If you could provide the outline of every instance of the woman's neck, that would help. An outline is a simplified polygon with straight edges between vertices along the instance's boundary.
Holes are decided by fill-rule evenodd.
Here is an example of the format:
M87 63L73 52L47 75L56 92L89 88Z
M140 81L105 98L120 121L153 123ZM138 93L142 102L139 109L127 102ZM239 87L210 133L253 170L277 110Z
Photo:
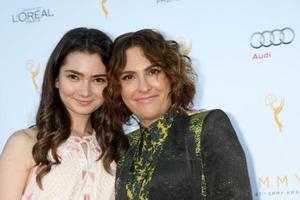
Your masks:
M81 117L79 118L73 118L72 120L72 124L71 131L72 135L82 137L87 136L92 134L92 127L90 117Z

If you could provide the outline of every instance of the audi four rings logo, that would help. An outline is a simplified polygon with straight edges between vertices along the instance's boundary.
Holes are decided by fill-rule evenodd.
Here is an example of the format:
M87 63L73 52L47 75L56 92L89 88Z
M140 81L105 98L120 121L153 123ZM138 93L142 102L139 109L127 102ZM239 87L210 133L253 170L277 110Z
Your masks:
M252 34L250 40L250 44L252 47L257 49L263 47L278 46L282 44L288 44L292 43L295 37L295 33L293 29L288 27L281 29L275 29L271 31L256 32Z

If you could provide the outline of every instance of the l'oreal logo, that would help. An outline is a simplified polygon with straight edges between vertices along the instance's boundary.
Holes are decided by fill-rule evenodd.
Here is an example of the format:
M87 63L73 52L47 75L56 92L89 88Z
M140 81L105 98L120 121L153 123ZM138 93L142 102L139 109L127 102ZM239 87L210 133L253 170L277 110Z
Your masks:
M20 12L14 15L12 15L12 22L15 23L23 23L21 22L30 23L38 22L42 19L47 17L51 17L55 16L51 13L50 9L46 9L42 7L34 7L36 8L32 8L24 9Z

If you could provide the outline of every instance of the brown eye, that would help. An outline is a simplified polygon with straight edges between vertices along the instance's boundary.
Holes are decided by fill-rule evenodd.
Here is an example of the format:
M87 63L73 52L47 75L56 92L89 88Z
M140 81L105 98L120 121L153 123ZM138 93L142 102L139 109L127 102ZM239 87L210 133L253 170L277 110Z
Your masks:
M79 80L79 77L77 75L73 74L69 74L68 76L67 74L67 78L69 78L71 80Z
M160 73L161 71L161 69L159 68L155 68L157 67L150 69L149 71L149 75L156 75Z
M106 78L100 77L96 78L93 80L97 83L105 83L107 81Z
M127 74L127 75L122 76L122 80L130 80L134 78L135 77L131 74Z

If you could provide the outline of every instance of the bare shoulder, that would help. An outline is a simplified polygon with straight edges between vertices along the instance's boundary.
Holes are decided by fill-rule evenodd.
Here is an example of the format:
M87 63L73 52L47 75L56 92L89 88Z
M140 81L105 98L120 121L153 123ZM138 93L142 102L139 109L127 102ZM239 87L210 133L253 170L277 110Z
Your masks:
M30 166L34 165L34 161L32 155L32 149L35 143L36 143L36 139L37 129L35 128L30 128L28 129L24 129L17 131L10 136L7 141L1 154L0 159L1 160L22 160Z
M32 140L30 141L36 143L37 139L36 138L38 130L37 127L33 126L35 127L27 128L29 129L24 129L22 130L27 137L29 137L26 139L30 140Z
M35 164L32 153L32 148L35 143L35 136L37 132L36 128L26 129L20 130L14 133L9 137L1 154L0 155L0 199L21 199L22 193L24 190L27 180L30 175Z
M17 131L10 136L7 142L7 144L18 145L16 144L23 146L30 146L32 147L36 142L37 128L35 127L31 127L33 128L24 129Z

